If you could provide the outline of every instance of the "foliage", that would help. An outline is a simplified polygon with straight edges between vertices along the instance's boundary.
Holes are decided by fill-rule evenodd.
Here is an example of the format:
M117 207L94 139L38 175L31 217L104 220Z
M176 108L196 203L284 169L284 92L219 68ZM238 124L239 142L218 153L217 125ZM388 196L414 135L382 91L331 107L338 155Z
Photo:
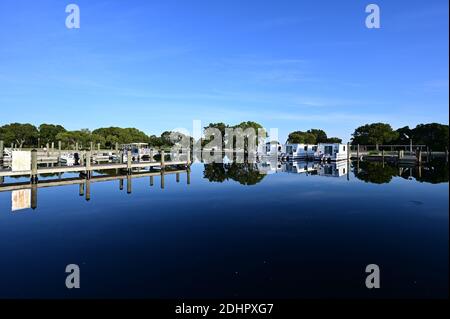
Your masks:
M7 146L12 143L16 144L20 148L26 145L33 146L37 144L37 140L39 136L39 131L35 126L31 124L12 123L0 127L0 139L4 141Z
M289 134L288 139L288 143L301 144L308 144L329 143L341 143L342 139L335 137L327 137L326 131L319 129L311 129L305 132L301 131L295 131Z
M388 144L393 141L397 140L399 133L393 130L389 124L381 123L373 123L371 124L367 124L359 127L354 131L352 141L353 145L359 144L366 145L384 144Z
M56 141L56 137L59 133L66 132L66 130L63 126L59 125L49 124L41 124L39 127L39 135L40 143L43 144L54 142Z

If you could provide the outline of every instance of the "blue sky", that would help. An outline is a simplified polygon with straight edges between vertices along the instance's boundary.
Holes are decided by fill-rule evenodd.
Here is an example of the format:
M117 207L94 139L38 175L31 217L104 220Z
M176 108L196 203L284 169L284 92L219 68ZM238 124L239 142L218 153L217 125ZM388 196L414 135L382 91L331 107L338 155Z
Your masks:
M247 120L259 121L267 128L278 128L282 141L290 131L323 128L331 135L348 140L356 126L379 121L391 123L395 128L426 122L448 123L449 114L448 71L448 0L386 1L214 0L157 1L145 0L71 0L1 0L0 8L0 125L12 122L59 123L69 129L94 128L105 126L137 127L150 134L181 127L192 129L192 120L235 124ZM365 5L375 3L381 7L381 29L366 29L365 24ZM65 6L70 3L78 4L81 11L81 28L69 30L65 26Z

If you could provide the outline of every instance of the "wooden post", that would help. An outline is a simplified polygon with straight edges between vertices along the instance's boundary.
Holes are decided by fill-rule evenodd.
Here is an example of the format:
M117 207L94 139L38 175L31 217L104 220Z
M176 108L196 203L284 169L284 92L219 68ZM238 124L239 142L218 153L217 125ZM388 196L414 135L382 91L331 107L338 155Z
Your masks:
M91 140L90 145L90 151L93 151L93 143Z
M51 151L53 152L55 147L54 142L52 142L51 145Z
M350 159L350 144L351 143L347 142L347 161L351 160Z
M131 194L132 190L132 179L131 175L127 175L127 194Z
M161 189L164 189L165 185L165 177L164 179L165 173L164 175L164 170L161 170Z
M187 165L190 166L191 164L190 149L188 146L187 153Z
M86 154L85 162L86 172L87 179L90 179L91 175L91 151L87 151Z
M422 159L422 153L419 149L417 159L419 163L419 165L421 165Z
M81 183L79 185L79 196L84 196L84 185L85 184Z
M127 170L128 174L131 174L132 172L132 159L131 150L128 150L127 153Z
M0 163L2 163L4 158L4 141L2 140L0 140Z
M384 151L384 147L382 150L382 160L384 164L384 158L385 156Z
M37 150L35 149L34 148L31 152L31 182L34 183L32 184L37 183L38 179L37 170Z
M358 143L357 146L357 157L359 161L359 155L360 147Z
M102 144L98 143L97 144L97 150L100 150L100 145Z
M190 168L188 168L186 172L187 174L187 183L189 186L190 182Z
M161 152L161 169L164 169L165 167L165 153L163 149Z

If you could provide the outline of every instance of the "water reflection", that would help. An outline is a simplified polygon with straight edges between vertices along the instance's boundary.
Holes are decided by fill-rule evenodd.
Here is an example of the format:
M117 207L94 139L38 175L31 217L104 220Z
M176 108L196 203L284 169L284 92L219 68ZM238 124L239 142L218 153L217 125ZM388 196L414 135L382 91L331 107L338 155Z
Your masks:
M204 172L203 176L211 182L217 182L221 183L228 180L233 180L243 185L254 185L260 182L264 179L265 175L260 172L256 163L236 163L213 163L204 165Z
M350 181L350 174L357 179L367 183L378 184L386 184L391 182L395 177L413 181L436 184L441 183L447 183L449 179L449 167L445 161L435 159L422 166L402 166L386 162L356 161L342 161L333 163L311 162L300 161L282 162L276 160L260 161L256 163L238 163L232 162L203 164L203 178L214 183L223 183L229 181L235 181L242 185L256 185L265 179L268 175L277 173L296 174L338 178L345 176ZM72 185L79 184L78 192L80 197L84 197L86 201L91 200L91 183L118 181L118 190L125 190L125 184L128 195L132 193L132 179L148 177L150 187L155 185L155 176L159 178L160 188L164 190L166 175L175 175L176 183L180 182L180 175L185 173L187 185L191 183L190 168L181 170L142 171L137 169L131 174L122 175L119 170L106 170L95 174L90 179L82 174L78 177L63 178L63 174L42 174L38 184L33 184L28 181L24 182L15 182L25 177L9 177L8 179L13 182L5 183L3 177L0 181L0 192L11 192L11 211L15 212L24 209L37 209L38 188Z
M38 183L22 182L0 184L0 192L11 191L11 211L16 211L26 209L37 209L38 188L57 187L79 184L78 192L80 197L84 197L86 201L91 201L91 183L119 181L119 191L124 190L124 182L126 181L127 194L132 194L132 179L139 178L149 177L149 185L154 187L154 177L159 177L161 190L165 188L165 180L168 175L175 175L176 182L179 183L181 174L185 174L187 186L191 183L190 174L190 168L183 170L162 170L158 172L151 171L137 172L133 174L121 175L115 175L110 170L108 175L93 176L88 179L80 173L80 177L70 178L62 178L60 174L58 179L49 179L43 180Z
M414 180L420 182L425 182L435 184L449 182L449 169L448 165L444 160L434 159L424 165L418 166L401 166L380 162L374 162L354 161L352 165L354 169L354 175L360 180L371 183L380 184L389 183L395 177L399 177L410 180Z

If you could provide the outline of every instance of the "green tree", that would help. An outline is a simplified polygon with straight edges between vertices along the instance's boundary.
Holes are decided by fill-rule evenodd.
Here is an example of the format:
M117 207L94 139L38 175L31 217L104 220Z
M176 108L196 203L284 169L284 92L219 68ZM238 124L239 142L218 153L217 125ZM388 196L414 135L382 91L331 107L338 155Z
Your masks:
M0 127L0 139L4 141L7 145L13 143L14 143L21 148L25 146L32 146L36 145L39 134L38 130L35 126L31 124L12 123Z
M40 142L45 144L46 143L56 142L56 137L59 133L66 132L66 130L63 126L59 125L47 124L41 124L39 127L39 134Z
M449 127L450 126L436 123L431 123L427 124L420 124L415 127L412 131L412 136L414 144L421 144L426 145L433 150L438 151L443 151L448 148L449 138Z
M392 141L395 141L398 137L399 133L393 130L389 124L381 123L373 123L364 125L357 128L352 135L352 144L356 145L357 144L369 145L388 144Z

